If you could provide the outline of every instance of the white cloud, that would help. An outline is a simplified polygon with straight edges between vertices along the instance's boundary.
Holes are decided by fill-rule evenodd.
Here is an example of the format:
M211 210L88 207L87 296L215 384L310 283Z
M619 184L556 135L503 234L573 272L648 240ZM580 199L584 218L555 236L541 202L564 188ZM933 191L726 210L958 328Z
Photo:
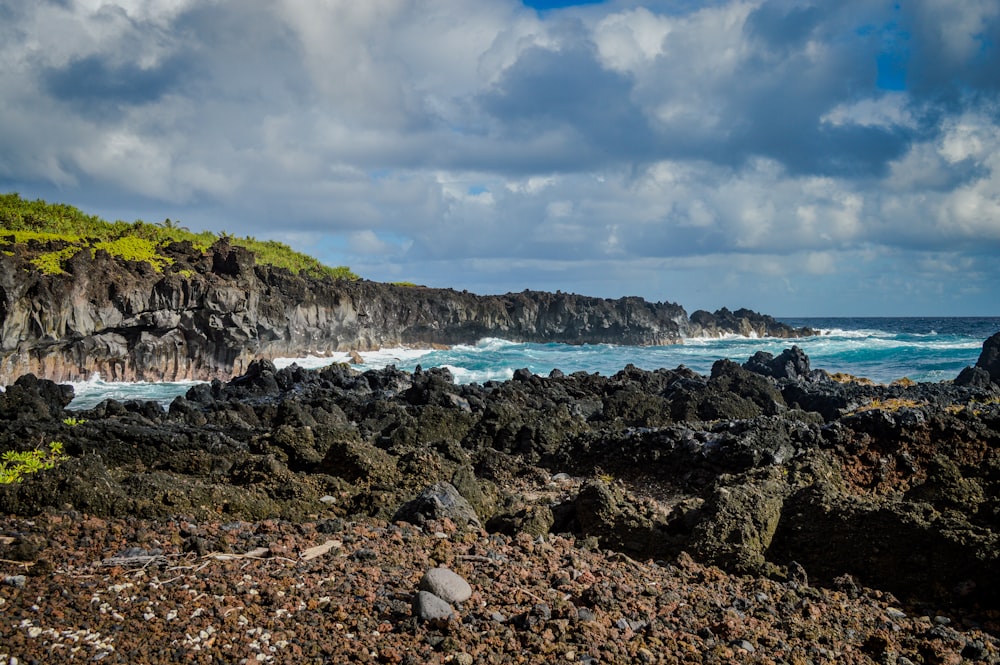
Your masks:
M850 125L885 128L902 127L911 128L915 127L916 122L907 107L909 97L905 94L896 92L883 94L877 97L864 99L853 103L839 104L829 112L820 118L822 122L835 126Z
M976 55L984 45L984 35L1000 15L1000 5L990 0L966 0L959 2L951 0L925 0L916 4L917 10L930 29L934 31L943 49L938 55L954 62L961 62Z
M662 5L616 2L540 15L515 0L431 0L309 1L81 0L17 4L0 26L0 185L32 195L103 202L117 213L128 200L144 218L179 218L264 237L283 232L334 262L364 266L379 276L496 291L501 285L678 298L671 289L730 306L753 305L755 274L765 287L809 301L842 285L843 297L871 297L848 286L884 270L896 271L883 288L928 282L934 270L958 290L958 277L944 269L965 253L977 255L965 273L985 293L1000 277L981 256L1000 252L1000 128L994 52L981 49L985 39L1000 38L1000 6L985 0L921 0L897 9L856 0L838 3L743 0ZM890 93L875 87L886 32L905 42L908 89Z
M673 21L669 18L655 15L647 9L641 7L637 9L607 16L598 23L594 31L594 40L604 63L611 68L625 72L635 72L662 53L664 40L674 30Z

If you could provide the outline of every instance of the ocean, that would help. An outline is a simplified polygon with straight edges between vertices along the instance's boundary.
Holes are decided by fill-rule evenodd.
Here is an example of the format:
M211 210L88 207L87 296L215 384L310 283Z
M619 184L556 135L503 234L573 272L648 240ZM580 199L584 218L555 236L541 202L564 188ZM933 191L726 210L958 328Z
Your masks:
M781 318L782 322L796 327L807 326L822 331L820 336L791 339L729 337L685 339L685 344L655 347L514 343L496 339L484 339L473 345L460 345L446 350L386 349L361 354L365 364L356 366L360 371L393 365L408 372L418 367L448 367L459 384L510 379L515 369L524 368L545 376L556 367L567 374L578 371L612 375L630 363L644 369L677 368L680 364L706 375L715 361L725 358L741 363L760 349L775 354L796 344L810 357L811 367L847 373L885 383L905 377L918 382L935 382L954 379L963 368L976 363L984 340L1000 330L1000 317L929 318ZM193 383L108 383L95 376L90 381L73 384L77 394L70 409L89 409L105 398L155 400L166 406L175 396L184 394ZM293 364L313 369L337 362L348 362L347 354L331 357L281 358L274 362L279 368Z

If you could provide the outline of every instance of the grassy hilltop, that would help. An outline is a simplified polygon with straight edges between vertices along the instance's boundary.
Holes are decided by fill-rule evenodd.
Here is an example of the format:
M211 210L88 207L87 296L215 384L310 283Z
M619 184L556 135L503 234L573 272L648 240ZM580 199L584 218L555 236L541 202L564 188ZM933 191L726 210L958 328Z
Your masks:
M145 261L158 271L173 261L161 251L169 243L188 241L198 250L204 251L224 236L230 244L244 247L255 255L257 263L288 269L294 273L304 273L312 277L355 280L359 278L348 267L327 267L314 258L295 251L283 243L271 240L262 241L251 237L235 237L223 232L219 234L208 232L195 233L167 219L159 223L148 223L140 220L130 223L122 221L109 222L94 215L89 215L70 205L49 203L40 199L33 201L24 200L16 193L0 194L0 241L15 245L18 251L34 255L30 262L44 273L55 274L62 272L66 262L80 251L103 250L114 256L128 260Z

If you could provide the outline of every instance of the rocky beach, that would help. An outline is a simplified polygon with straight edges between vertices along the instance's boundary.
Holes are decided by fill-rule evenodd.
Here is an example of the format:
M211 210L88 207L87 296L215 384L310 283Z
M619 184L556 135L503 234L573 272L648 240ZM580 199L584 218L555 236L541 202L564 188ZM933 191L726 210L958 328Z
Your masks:
M874 384L814 369L800 349L717 363L708 376L680 367L646 372L629 366L613 376L516 373L512 381L460 385L443 369L358 371L344 364L311 371L256 360L236 379L197 385L165 409L153 402L105 402L88 411L66 411L73 389L26 374L0 394L0 450L30 450L60 441L67 459L0 489L0 655L7 663L88 661L121 662L585 662L933 663L1000 662L998 583L1000 334L985 342L979 362L951 382ZM445 575L444 591L423 579Z

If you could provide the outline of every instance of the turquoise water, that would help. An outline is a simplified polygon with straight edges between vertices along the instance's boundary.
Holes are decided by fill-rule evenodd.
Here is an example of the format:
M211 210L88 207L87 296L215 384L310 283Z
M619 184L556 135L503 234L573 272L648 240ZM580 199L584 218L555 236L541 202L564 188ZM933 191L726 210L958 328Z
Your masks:
M823 335L792 340L761 338L688 339L681 345L658 347L637 347L609 345L522 344L487 338L474 345L460 345L447 350L388 349L361 354L366 363L357 367L362 370L394 365L409 372L417 367L448 366L459 383L509 379L517 368L527 368L536 374L547 374L555 367L567 373L579 371L612 375L630 363L644 369L675 368L681 364L706 375L715 361L725 357L741 363L760 349L776 354L795 344L809 355L812 367L863 376L882 383L905 377L918 381L934 382L953 379L965 367L976 363L984 340L1000 330L1000 317L976 318L783 318L779 320L794 326L807 326L821 330ZM78 394L70 408L90 408L103 399L153 399L165 404L189 389L192 384L154 383L118 384L95 380L74 385ZM346 354L330 358L277 359L279 368L294 363L311 368L348 360Z

